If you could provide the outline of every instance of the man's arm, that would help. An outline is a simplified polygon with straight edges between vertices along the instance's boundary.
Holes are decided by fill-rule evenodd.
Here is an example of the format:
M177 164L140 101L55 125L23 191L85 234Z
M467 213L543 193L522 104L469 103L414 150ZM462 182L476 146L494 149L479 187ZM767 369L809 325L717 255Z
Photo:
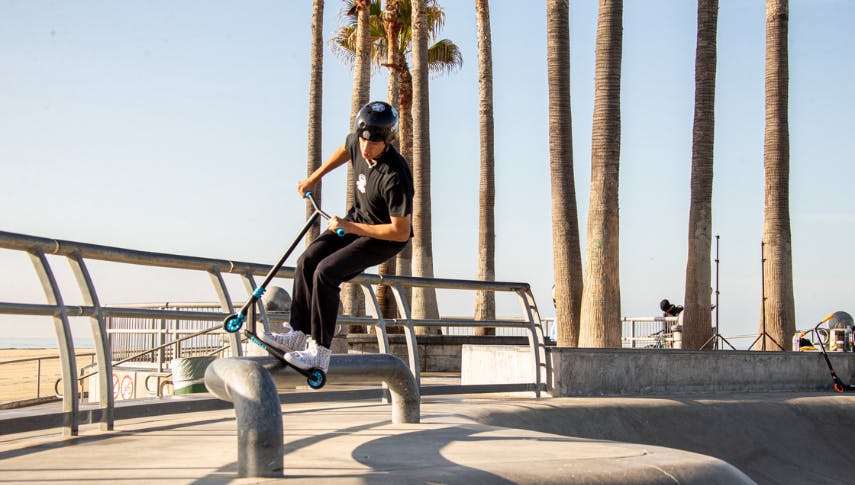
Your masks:
M332 217L329 221L328 225L330 230L334 231L338 228L343 228L346 233L361 236L371 237L377 239L401 242L405 242L410 239L411 227L411 215L400 217L392 216L390 224L379 224L373 225L348 221L337 217Z
M347 163L350 159L350 155L343 144L317 169L306 179L298 183L298 192L300 197L304 197L306 192L313 191L316 185L326 174Z

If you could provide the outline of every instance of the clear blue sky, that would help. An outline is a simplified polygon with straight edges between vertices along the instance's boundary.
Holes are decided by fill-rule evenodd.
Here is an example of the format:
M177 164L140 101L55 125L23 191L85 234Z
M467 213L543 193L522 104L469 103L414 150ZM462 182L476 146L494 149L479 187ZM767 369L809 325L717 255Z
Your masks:
M0 0L0 166L4 183L0 196L0 230L145 250L274 263L303 223L304 206L294 190L306 167L311 1L149 1L145 2ZM696 14L695 2L681 0L625 1L622 94L622 133L620 194L622 314L629 316L656 316L661 297L682 303L687 240ZM836 309L855 312L855 264L851 255L855 232L851 130L855 2L848 0L790 0L790 66L791 210L797 327L806 327ZM549 298L552 281L544 2L493 2L492 7L496 149L497 279L531 282L543 316L555 315ZM755 333L759 319L763 176L765 11L762 1L721 0L719 18L713 231L721 236L720 277L722 334ZM434 271L440 277L472 279L477 275L478 122L477 51L473 2L444 0L448 20L443 34L461 47L465 62L461 71L430 80ZM584 242L588 202L596 1L588 0L571 4L571 70L574 157L581 235ZM176 275L92 265L103 302L215 300L207 275ZM348 129L351 86L349 69L327 49L324 63L323 156L343 142ZM0 301L43 301L27 258L0 250ZM325 179L324 206L332 212L344 212L344 170ZM8 318L0 318L0 329L24 335L52 335L49 320L29 319L17 326ZM442 314L469 314L472 301L439 294ZM327 41L338 26L339 1L327 0L323 35ZM379 72L372 80L372 98L385 97L385 76ZM514 300L499 304L505 315L518 311ZM66 295L71 304L80 299L70 282Z

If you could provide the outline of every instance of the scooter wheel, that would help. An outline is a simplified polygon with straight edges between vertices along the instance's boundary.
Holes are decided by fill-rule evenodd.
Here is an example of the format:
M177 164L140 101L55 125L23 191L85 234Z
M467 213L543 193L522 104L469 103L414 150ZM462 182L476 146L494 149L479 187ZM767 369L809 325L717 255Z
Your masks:
M841 384L837 383L834 383L834 390L839 393L843 393L845 389L844 388Z
M226 331L230 333L234 333L238 331L242 327L243 323L242 315L238 314L232 314L225 318L223 322L223 326Z
M316 390L321 388L325 385L326 381L326 374L321 370L317 368L313 368L309 370L309 375L307 379L309 387Z

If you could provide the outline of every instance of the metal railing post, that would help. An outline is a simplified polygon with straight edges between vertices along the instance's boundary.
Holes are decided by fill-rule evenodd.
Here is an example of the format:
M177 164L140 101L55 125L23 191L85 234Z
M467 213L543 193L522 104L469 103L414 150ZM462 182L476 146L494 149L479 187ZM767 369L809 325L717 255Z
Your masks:
M260 299L249 311L253 311L253 308L257 309L257 313L259 313L261 317L262 328L262 332L270 332L270 327L266 309ZM251 295L258 287L251 272L247 272L243 274L243 280L248 294Z
M216 269L211 269L208 273L213 284L219 300L221 309L228 314L233 314L235 310L233 303L220 271ZM241 356L242 352L239 335L236 333L231 333L227 336L230 346L232 356Z
M378 342L378 352L384 354L392 354L388 336L385 321L375 292L371 284L367 282L363 282L358 284L362 288L366 302L366 313L376 319L375 328L376 337ZM384 389L383 402L391 402L391 397L385 388L387 384L383 383Z
M92 332L98 364L98 401L102 411L100 429L111 432L114 428L114 401L112 377L112 360L107 333L106 323L91 275L79 253L75 253L67 257L71 267L85 303L95 308L95 316L90 317L90 327Z
M394 282L390 287L396 300L399 314L403 320L405 337L408 351L409 367L418 385L420 386L420 368L419 353L416 334L411 315L411 312L406 294L400 282Z
M164 366L165 354L165 350L163 347L166 342L167 336L167 328L166 319L159 319L160 325L158 334L159 338L158 339L157 345L159 349L157 353L157 363L159 372L163 372Z
M540 394L543 389L543 384L548 377L546 358L545 345L542 335L542 328L540 328L540 316L529 288L519 288L516 292L518 296L523 310L523 314L529 323L529 345L533 354L533 358L535 385L535 397L539 398Z
M41 371L41 359L37 359L37 375L36 388L37 386L36 393L36 397L38 400L41 396L40 393Z
M60 354L62 380L63 384L63 397L62 404L64 416L63 434L67 437L78 435L78 416L79 404L76 374L76 362L74 356L74 347L68 317L58 285L44 253L40 248L30 249L28 254L40 281L48 303L59 309L58 314L53 317L56 336Z
M379 353L391 353L385 320L383 316L375 293L370 283L363 282L358 285L362 288L366 301L370 304L366 306L366 312L372 317L376 319L375 327L378 344Z

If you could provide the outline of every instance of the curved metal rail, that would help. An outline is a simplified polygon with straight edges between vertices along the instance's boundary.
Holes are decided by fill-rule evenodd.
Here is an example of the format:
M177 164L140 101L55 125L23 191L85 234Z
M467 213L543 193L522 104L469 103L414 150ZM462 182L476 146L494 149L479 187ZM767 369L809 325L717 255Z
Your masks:
M243 357L219 359L209 365L205 374L205 384L209 391L220 399L234 403L237 425L238 445L238 473L240 477L273 477L283 475L283 432L282 415L277 386L292 386L304 383L305 378L272 357ZM385 383L392 394L392 423L420 423L420 404L419 389L412 374L401 360L389 354L366 354L362 355L332 355L327 375L329 381L341 384Z

